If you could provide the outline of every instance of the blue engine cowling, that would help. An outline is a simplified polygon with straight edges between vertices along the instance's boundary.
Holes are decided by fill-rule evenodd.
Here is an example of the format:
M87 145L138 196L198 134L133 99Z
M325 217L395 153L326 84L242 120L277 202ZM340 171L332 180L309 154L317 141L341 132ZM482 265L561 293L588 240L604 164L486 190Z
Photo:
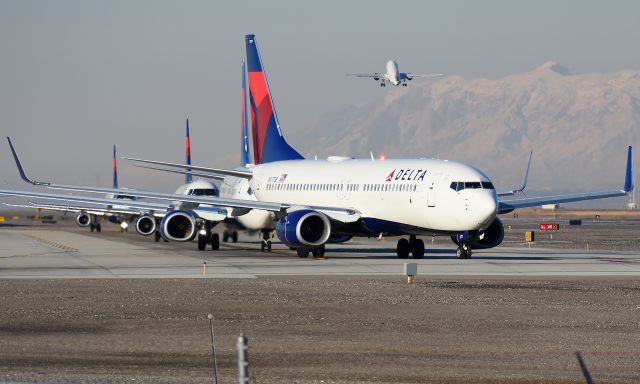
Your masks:
M327 242L331 233L331 226L329 220L324 214L311 210L298 210L290 213L286 216L278 221L276 225L276 233L278 237L285 245L293 247L317 247L321 246Z
M196 234L196 217L191 213L187 211L175 210L166 214L161 221L160 226L160 232L163 237L168 240L183 242L192 240Z
M499 218L495 218L493 222L482 232L474 235L470 234L468 242L472 249L486 249L495 247L501 244L504 238L504 226ZM456 236L451 236L452 241L457 245L460 243Z

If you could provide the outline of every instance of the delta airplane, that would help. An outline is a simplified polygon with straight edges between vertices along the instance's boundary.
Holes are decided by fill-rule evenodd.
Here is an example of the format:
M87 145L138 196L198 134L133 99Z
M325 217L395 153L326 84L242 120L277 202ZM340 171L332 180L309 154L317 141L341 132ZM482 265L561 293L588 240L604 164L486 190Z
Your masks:
M324 160L306 160L286 142L275 117L268 85L254 35L246 35L248 74L258 132L264 132L258 144L260 164L249 166L247 170L230 170L139 159L129 159L138 162L246 179L257 200L191 196L127 190L128 195L168 201L224 207L240 211L257 209L272 212L276 219L276 235L286 245L296 249L299 257L307 257L311 253L321 257L332 234L348 236L404 236L397 241L396 251L398 258L423 258L425 251L424 242L416 236L427 235L449 236L457 246L457 256L462 259L470 258L473 250L497 247L504 238L504 227L497 215L521 208L623 196L632 191L632 148L628 148L624 185L623 189L567 195L502 199L495 190L491 181L482 171L470 165L453 161L434 159L391 159L380 161L334 156ZM189 234L190 212L177 209L166 214L161 227L164 236ZM24 181L54 189L96 193L106 192L101 188L36 182L28 179L14 151L14 157ZM0 191L0 195L28 196L29 192ZM125 193L119 189L110 193Z
M395 86L401 85L407 87L407 82L415 78L424 77L422 78L435 77L439 77L443 74L417 74L400 72L398 68L398 63L393 60L389 60L386 64L386 73L362 73L346 74L349 76L372 78L376 81L380 81L380 86L385 87L387 81Z
M198 248L203 251L209 244L213 250L219 249L219 235L211 232L215 225L226 217L226 212L217 207L206 205L196 205L174 201L172 205L138 201L138 197L128 194L134 189L118 189L117 163L115 145L113 164L114 168L112 189L101 189L99 193L106 192L106 197L98 199L75 196L49 195L38 193L29 193L21 196L27 198L68 201L85 205L59 205L29 202L25 204L4 204L9 206L73 212L77 213L76 221L79 226L84 227L91 225L93 230L101 231L100 224L96 219L97 216L107 216L111 222L123 224L128 220L135 220L135 228L137 233L144 236L155 234L156 243L161 239L177 241L186 241L198 236ZM195 217L194 222L188 224L192 226L188 239L176 238L169 236L163 236L158 228L168 211L175 210L176 206L188 212L191 217ZM185 173L185 183L178 188L174 194L188 196L219 196L219 188L212 183L204 180L192 180L192 173L188 169ZM191 165L189 121L186 119L186 163ZM48 184L30 180L26 175L20 165L21 176L35 185L42 185L49 186ZM17 155L10 140L8 139L15 161L19 162ZM85 204L100 205L102 207L89 207ZM196 225L201 229L196 232Z

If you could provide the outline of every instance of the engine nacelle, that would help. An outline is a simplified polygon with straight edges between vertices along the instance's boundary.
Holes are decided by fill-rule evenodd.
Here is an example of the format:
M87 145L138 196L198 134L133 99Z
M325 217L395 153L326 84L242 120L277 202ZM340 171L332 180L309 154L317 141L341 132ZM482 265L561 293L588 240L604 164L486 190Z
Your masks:
M88 213L80 212L76 217L76 223L81 227L87 227L90 225L91 221L91 217Z
M343 243L348 241L352 239L353 236L349 235L340 234L336 234L332 233L329 238L328 243L336 244L339 243Z
M135 228L138 234L144 236L148 236L154 233L156 229L156 223L155 218L149 215L142 215L137 218L135 224Z
M286 216L278 221L276 225L276 233L278 237L285 245L293 247L319 247L327 242L331 233L331 226L329 220L324 214L311 210L298 210L290 213Z
M504 226L500 219L496 217L492 223L482 232L471 235L468 242L472 249L486 249L495 247L501 244L504 238ZM452 236L451 239L455 244L459 245L459 243L456 236Z
M183 242L192 240L196 233L196 219L193 214L186 211L175 210L168 213L164 216L160 224L160 232L163 237L168 240Z

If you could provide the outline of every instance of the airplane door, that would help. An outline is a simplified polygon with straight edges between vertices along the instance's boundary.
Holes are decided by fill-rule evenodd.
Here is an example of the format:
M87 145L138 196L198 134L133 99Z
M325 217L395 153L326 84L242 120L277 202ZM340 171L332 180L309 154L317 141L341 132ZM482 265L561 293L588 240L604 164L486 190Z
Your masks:
M428 189L427 192L427 201L428 207L435 207L435 191L433 183Z

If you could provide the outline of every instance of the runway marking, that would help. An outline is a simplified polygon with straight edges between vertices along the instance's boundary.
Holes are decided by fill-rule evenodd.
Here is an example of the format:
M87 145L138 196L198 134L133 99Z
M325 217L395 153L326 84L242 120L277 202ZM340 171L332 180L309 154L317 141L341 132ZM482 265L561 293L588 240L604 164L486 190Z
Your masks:
M23 237L24 236L41 243L47 245L57 248L66 252L78 252L78 249L61 244L54 242L50 240L39 237L34 235L28 234L23 234Z

